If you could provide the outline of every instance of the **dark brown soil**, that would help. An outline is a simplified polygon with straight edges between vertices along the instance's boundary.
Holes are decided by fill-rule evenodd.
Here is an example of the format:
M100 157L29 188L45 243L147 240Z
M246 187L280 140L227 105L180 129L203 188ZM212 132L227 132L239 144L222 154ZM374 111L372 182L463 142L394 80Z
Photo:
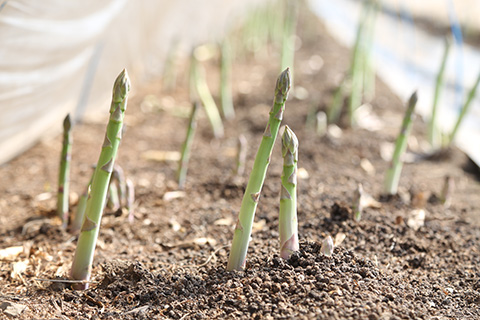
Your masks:
M295 86L287 104L284 120L297 134L300 144L299 166L304 173L298 183L298 210L300 250L286 262L278 256L278 212L281 166L280 147L276 145L257 211L245 272L229 272L225 270L234 224L253 159L266 123L278 69L278 57L272 49L268 54L239 58L234 67L236 118L226 122L226 137L215 140L205 116L201 117L194 144L184 197L164 199L166 193L177 189L175 178L176 162L147 160L145 153L152 150L178 151L184 137L186 118L177 116L189 112L186 80L181 80L174 92L162 92L157 81L136 90L129 101L126 130L117 161L136 185L137 206L134 221L131 225L122 212L105 211L94 261L92 287L85 291L74 291L62 284L39 280L66 277L73 258L76 237L62 230L54 217L56 179L61 137L42 142L21 156L0 168L0 249L22 245L25 252L3 258L0 270L0 318L43 319L473 319L480 318L480 185L466 156L454 148L440 159L418 161L404 165L399 197L381 198L383 177L388 164L379 156L382 142L392 142L399 129L403 104L378 80L372 109L385 123L384 130L372 132L359 128L343 130L342 137L319 136L305 125L311 107L325 108L339 79L348 66L349 51L337 45L318 22L305 12L299 24L302 45L296 56ZM104 128L103 119L97 123L78 124L74 129L72 176L72 199L83 191L99 152ZM380 207L366 209L360 222L352 221L350 205L358 182L380 202ZM236 140L243 133L249 142L246 176L232 177ZM426 214L425 224L416 231L407 225L410 214L423 195ZM453 177L456 186L451 206L446 208L437 200L446 175ZM332 258L320 254L321 241L328 235L344 240L335 248ZM215 89L218 82L216 60L207 63L210 86ZM418 120L414 123L414 134L418 141L424 141L425 124ZM308 96L302 100L300 87L306 89ZM366 159L372 164L373 171L364 165Z

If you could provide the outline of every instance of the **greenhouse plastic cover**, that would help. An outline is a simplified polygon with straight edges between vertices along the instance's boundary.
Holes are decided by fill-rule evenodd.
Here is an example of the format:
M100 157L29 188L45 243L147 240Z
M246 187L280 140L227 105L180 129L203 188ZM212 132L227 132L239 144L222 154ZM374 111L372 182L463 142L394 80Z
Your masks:
M460 23L480 31L480 1L476 0L383 0L383 5L391 9L381 11L376 20L375 36L372 51L377 74L404 102L416 90L419 96L416 111L428 120L431 114L436 78L444 49L445 41L443 36L436 36L426 32L413 23L412 16L422 17L426 15L434 21L456 24ZM473 85L480 72L480 49L456 40L447 61L445 73L445 85L437 107L437 125L443 132L450 133L455 123L467 93ZM322 19L330 33L341 43L351 47L354 41L362 2L350 0L309 0L313 11ZM471 158L476 164L480 166L480 94L477 94L456 135L455 144Z
M0 1L0 164L11 159L46 135L60 132L64 116L69 113L78 121L84 114L108 110L108 102L114 78L126 66L133 81L155 74L159 74L170 46L178 41L187 47L220 37L233 21L250 5L266 1L258 0L235 1L231 0L139 0L105 0L101 1L85 0L44 0L40 1L24 0Z

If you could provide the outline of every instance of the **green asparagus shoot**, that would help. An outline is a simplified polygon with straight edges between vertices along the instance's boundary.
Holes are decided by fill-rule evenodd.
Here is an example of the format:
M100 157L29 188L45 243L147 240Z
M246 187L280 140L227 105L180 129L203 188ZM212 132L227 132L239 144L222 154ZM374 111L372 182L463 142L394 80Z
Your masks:
M385 180L384 189L385 193L392 195L397 193L400 177L403 165L401 158L405 152L407 147L407 140L412 126L414 114L414 110L418 99L415 91L409 100L407 109L403 120L401 129L396 141L395 147L392 159L389 168L386 173Z
M246 138L244 135L240 135L238 138L237 146L236 165L234 173L237 176L242 176L244 172L247 154L247 147L248 143Z
M280 256L284 259L288 259L292 253L299 250L297 213L297 173L298 151L298 141L296 136L292 130L286 125L282 138L282 155L284 159L283 168L283 172L281 178L281 186L279 214Z
M130 81L126 70L124 69L117 78L114 84L113 90L112 101L110 109L110 116L103 145L95 171L91 188L90 196L87 201L87 206L74 257L71 270L71 278L74 280L83 280L87 281L90 279L94 253L99 231L102 214L105 204L109 184L122 134L123 122L127 105L127 99L130 88ZM84 289L88 288L88 282L74 285L74 289Z
M178 185L180 189L184 188L188 167L189 158L192 145L196 129L197 123L197 116L200 105L198 102L194 102L192 108L189 120L186 137L184 142L182 146L181 156L178 167L177 174Z
M288 68L280 74L275 87L275 91L274 100L267 125L255 159L251 174L244 194L235 230L227 266L227 270L241 270L244 266L255 213L258 202L265 178L274 144L278 133L290 87L290 72Z
M428 136L430 144L433 149L438 149L441 144L441 136L438 130L436 122L437 107L441 92L443 88L445 68L449 53L450 47L450 42L447 37L445 43L445 47L442 58L438 74L437 75L433 101L432 110L431 116L428 125Z
M91 184L93 180L93 173L92 175L85 189L85 190L80 197L79 200L76 213L70 225L70 232L76 234L80 229L83 223L85 211L86 210L87 202L90 193L91 185Z
M107 201L107 207L113 211L118 211L121 207L119 195L119 188L117 182L112 179L111 178L108 190Z
M216 104L211 94L206 81L205 76L205 72L202 68L198 60L195 55L195 50L192 54L190 75L191 79L191 90L192 100L196 100L196 95L200 99L204 107L207 117L211 124L215 138L219 138L223 137L224 133L224 127Z
M235 116L232 94L231 75L232 60L231 53L231 49L229 40L226 37L221 44L221 49L220 78L220 85L221 105L224 117L227 119L233 119Z
M63 124L63 143L60 161L59 175L57 207L57 213L61 220L63 228L66 228L68 224L69 214L69 178L70 172L71 154L72 142L71 131L72 125L69 113L65 118Z
M128 178L126 179L126 183L127 189L126 187L127 193L127 197L126 208L128 212L128 221L133 224L134 219L134 215L135 197L135 193L134 184L132 180Z
M449 138L449 144L453 143L454 140L458 130L465 116L470 108L472 102L476 95L477 89L479 85L480 81L480 72L479 74L474 85L469 92L466 100L460 112L453 130L452 131Z

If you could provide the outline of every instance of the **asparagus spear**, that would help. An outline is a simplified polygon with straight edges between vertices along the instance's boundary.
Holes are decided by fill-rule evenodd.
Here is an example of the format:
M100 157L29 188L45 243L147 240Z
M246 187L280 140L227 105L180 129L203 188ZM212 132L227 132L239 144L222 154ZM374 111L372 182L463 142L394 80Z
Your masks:
M235 117L235 113L233 103L232 93L231 78L231 66L232 62L231 53L231 48L228 39L224 39L221 46L221 67L220 65L221 72L220 87L221 103L223 114L226 119L231 119Z
M436 84L434 94L434 99L433 101L431 117L428 126L428 135L430 144L433 149L437 149L440 144L440 133L438 130L436 123L436 119L437 107L440 94L443 86L444 79L444 74L446 63L448 56L450 48L450 42L447 37L445 44L445 48L443 54L441 63L438 74L437 73Z
M126 70L124 69L117 78L114 85L109 122L107 126L105 138L94 175L91 187L91 196L88 200L83 224L80 233L76 250L71 269L71 278L75 280L83 280L86 282L73 286L77 289L84 289L88 288L88 282L90 278L93 259L96 242L98 236L102 213L105 204L108 187L121 137L124 117L127 105L127 99L130 88L130 81Z
M85 190L80 197L77 207L77 210L73 220L70 225L70 232L73 233L77 233L80 229L83 222L88 198L90 194L91 184L93 180L93 173L89 181Z
M66 228L68 224L69 212L69 180L71 157L72 140L71 133L72 124L70 118L69 113L65 118L63 124L63 144L60 161L59 178L57 200L57 211L58 215L62 221L63 228Z
M199 64L198 60L195 56L195 53L192 53L191 64L191 77L190 82L192 99L196 92L205 109L206 114L210 122L213 129L214 135L217 138L223 137L224 133L224 129L223 125L218 109L212 96L209 89L205 79L204 71Z
M385 182L384 186L386 194L396 194L397 192L400 176L403 165L401 158L405 151L407 147L407 139L410 132L411 131L413 114L418 99L415 91L409 99L408 105L402 124L401 130L398 136L396 141L394 153L391 161L390 166L386 173Z
M189 158L194 136L195 135L196 127L197 116L200 105L198 102L195 102L192 107L192 109L189 120L186 137L184 142L182 146L181 159L180 157L177 173L178 185L180 189L183 189L184 187L188 166Z
M280 197L279 225L280 245L280 256L285 259L288 259L292 253L299 250L297 213L297 173L298 151L298 141L296 136L292 130L286 125L282 138L282 155L284 159L283 168L283 172L281 178L282 187Z
M288 68L281 73L276 83L274 101L266 128L254 162L252 170L243 198L235 230L227 267L227 270L241 270L244 266L255 212L265 178L275 140L277 136L285 107L285 102L287 98L290 87L290 72Z
M460 112L453 130L452 131L449 138L450 145L453 141L464 117L468 111L473 100L476 94L476 92L480 82L480 72L479 74L474 85L468 94L467 99Z

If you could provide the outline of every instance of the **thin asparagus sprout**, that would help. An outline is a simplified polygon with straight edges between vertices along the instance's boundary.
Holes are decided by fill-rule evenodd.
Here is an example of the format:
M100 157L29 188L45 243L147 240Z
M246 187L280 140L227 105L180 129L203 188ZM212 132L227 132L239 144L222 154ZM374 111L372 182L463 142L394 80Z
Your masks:
M197 95L201 101L205 109L206 114L211 124L215 138L219 138L223 137L224 133L224 127L216 104L211 94L206 81L205 76L205 72L202 68L198 60L195 55L195 50L192 54L191 63L191 90L192 100L197 100L193 98Z
M455 182L452 176L447 175L444 180L444 184L440 198L441 202L444 206L444 208L449 208L451 204L454 191L455 187Z
M282 136L282 155L284 159L283 168L283 172L281 178L281 184L282 184L280 196L279 217L280 254L283 259L288 259L292 253L299 250L297 211L297 173L298 151L298 140L295 133L287 125Z
M117 211L121 207L119 195L119 189L118 185L115 181L111 179L110 182L108 190L107 203L107 207L113 211Z
M363 188L362 184L359 183L356 190L355 191L353 201L353 208L354 218L356 221L360 221L362 216L363 208L363 193Z
M70 232L72 233L76 233L80 230L82 223L83 225L84 216L91 187L91 184L93 180L93 173L92 175L85 189L85 190L80 197L79 200L76 213L70 225Z
M231 48L229 40L226 37L221 44L221 63L220 70L221 74L220 85L221 105L224 117L227 119L232 119L235 117L235 113L233 103L232 93L231 76L232 59L231 54Z
M125 205L126 201L127 201L126 188L126 181L124 171L121 166L115 164L112 174L112 176L110 184L114 182L118 183L118 195L119 201L118 201L120 206Z
M269 120L256 156L252 170L243 198L234 234L227 267L227 270L241 270L244 266L255 213L260 194L265 178L274 144L278 133L290 87L290 72L288 68L282 72L277 80L273 105L270 113Z
M245 136L243 135L238 136L237 148L236 165L234 173L237 176L242 176L244 172L247 154L247 148L248 142Z
M292 76L291 83L293 83L294 60L295 50L295 44L296 30L298 11L298 0L284 0L284 16L283 31L282 42L281 65L281 71L288 67L292 68Z
M112 101L110 109L110 118L106 130L105 138L96 168L91 186L91 192L87 204L84 221L81 229L71 269L71 278L74 280L89 280L91 275L91 271L95 247L98 236L102 213L105 206L106 197L109 183L113 169L117 152L121 139L123 122L127 105L127 99L130 88L130 83L127 72L125 68L116 79L113 89ZM88 283L83 283L74 286L75 289L84 289L88 288Z
M333 255L334 247L334 243L332 237L329 235L323 240L320 252L324 255L326 256L330 256Z
M177 174L178 185L180 189L184 188L188 167L189 158L192 145L196 129L197 123L197 116L200 105L197 101L192 106L192 108L187 129L186 137L182 146L181 156L178 167Z
M127 197L126 208L128 212L128 221L131 223L135 222L134 221L134 215L135 195L135 190L133 181L131 179L127 178L126 180L126 184L127 188L126 187L127 193Z
M443 87L444 79L444 74L445 68L449 53L450 47L450 41L446 38L444 51L443 54L438 74L437 75L433 101L432 110L431 116L428 125L428 136L430 144L433 149L437 149L441 144L441 137L437 127L436 121L437 107L441 92Z
M407 109L403 120L401 129L396 141L394 153L388 170L387 170L385 178L384 191L388 194L392 195L397 193L398 186L403 165L401 158L406 150L407 146L407 139L412 127L412 119L414 115L414 110L418 99L415 91L409 100Z
M449 139L449 143L452 144L454 140L457 132L465 116L470 108L472 102L476 95L477 89L479 85L480 81L480 72L479 74L474 85L469 92L466 101L463 106L458 117L455 125L454 128L451 133Z
M57 213L61 220L63 228L66 228L68 224L69 214L69 180L71 157L72 140L71 133L72 124L70 118L69 113L65 118L63 124L63 144L60 161L59 176L58 188L57 203Z

